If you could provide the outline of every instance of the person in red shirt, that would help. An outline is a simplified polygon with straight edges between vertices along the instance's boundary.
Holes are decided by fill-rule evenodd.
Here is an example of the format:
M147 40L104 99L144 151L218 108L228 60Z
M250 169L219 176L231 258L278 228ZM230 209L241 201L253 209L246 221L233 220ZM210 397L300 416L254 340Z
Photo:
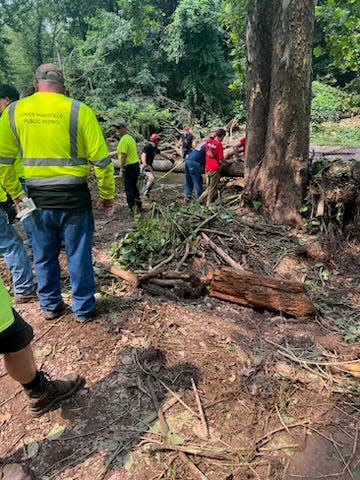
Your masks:
M216 199L217 188L220 178L220 171L221 163L224 159L224 155L222 142L227 132L223 129L218 129L216 132L215 137L208 139L205 143L205 172L207 177L208 185L206 189L199 198L199 203L204 203L206 199L206 206L208 206Z
M245 159L246 147L246 136L240 138L238 146L239 150L239 153L242 154L243 159Z

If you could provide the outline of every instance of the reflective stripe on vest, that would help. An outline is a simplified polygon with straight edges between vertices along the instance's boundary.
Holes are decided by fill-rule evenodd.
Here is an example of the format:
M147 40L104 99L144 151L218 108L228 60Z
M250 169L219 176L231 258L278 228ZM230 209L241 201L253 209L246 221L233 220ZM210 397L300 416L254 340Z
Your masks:
M0 157L0 164L10 164L8 165L14 164L16 159L13 157Z
M76 159L78 155L77 154L77 147L78 125L78 118L79 114L80 102L76 100L72 100L70 115L70 154L71 158Z
M86 158L23 158L23 162L25 166L72 166L87 165L88 161Z
M23 153L22 148L19 137L17 132L15 120L15 113L16 103L18 102L12 102L9 106L9 123L12 131L15 137L18 147L19 151L19 155L22 159Z
M66 185L79 185L87 183L87 176L83 176L61 175L63 176L43 177L28 177L25 179L26 185L31 186L43 186Z
M19 149L20 156L23 160L24 165L29 166L73 166L86 165L89 161L84 158L77 158L78 117L79 117L80 102L76 100L72 100L70 114L69 134L70 138L70 158L24 158L22 148L16 127L15 116L16 101L9 105L9 121L11 129L16 139ZM3 163L13 163L14 159L4 159ZM99 166L102 166L101 162L105 160L100 160Z
M109 157L107 157L101 160L93 161L91 163L96 166L101 167L105 167L111 163L111 158Z

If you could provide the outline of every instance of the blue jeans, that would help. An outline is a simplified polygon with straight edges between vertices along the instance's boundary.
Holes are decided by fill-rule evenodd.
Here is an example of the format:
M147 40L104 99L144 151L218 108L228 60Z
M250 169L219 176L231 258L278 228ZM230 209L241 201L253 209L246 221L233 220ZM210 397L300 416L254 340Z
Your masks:
M62 242L64 241L73 300L72 309L75 314L85 316L91 313L95 308L95 282L92 261L92 237L94 229L92 210L37 209L32 216L33 221L32 230L32 242L34 261L38 282L38 294L40 302L40 306L43 311L54 311L62 302L60 286L60 274L59 255Z
M185 165L185 179L184 194L185 198L190 199L192 195L193 190L195 190L195 197L199 198L203 191L202 176L203 166L199 162L188 160L186 160Z
M15 295L24 295L33 293L35 288L33 282L32 266L22 240L12 225L8 224L5 214L0 209L0 255L4 257L5 262L12 274L14 290Z
M32 248L32 215L30 215L30 216L23 220L22 225L26 235L28 242L28 246L31 250ZM25 178L19 177L20 182L26 194L28 194L28 189L25 182Z

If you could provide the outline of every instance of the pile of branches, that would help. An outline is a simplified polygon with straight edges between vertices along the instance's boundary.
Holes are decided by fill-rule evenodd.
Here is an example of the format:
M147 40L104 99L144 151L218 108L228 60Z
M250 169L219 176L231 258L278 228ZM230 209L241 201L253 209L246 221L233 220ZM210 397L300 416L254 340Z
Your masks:
M174 204L169 206L154 205L150 214L139 221L136 228L111 246L112 264L107 266L107 271L152 294L173 300L198 298L206 292L213 297L247 306L284 312L296 316L306 316L314 314L314 307L307 297L303 283L274 277L274 272L265 262L266 253L259 255L254 242L249 240L241 233L241 229L251 228L265 236L271 234L277 237L277 244L284 239L288 242L288 233L284 228L266 224L262 225L236 217L234 212L230 207L232 203L239 203L240 195L226 197L221 204L216 203L208 208L195 204L180 206Z
M309 228L315 232L332 233L337 235L342 234L348 235L354 233L359 223L360 213L360 163L353 160L345 160L337 158L331 160L325 157L323 159L312 164L310 172L311 178L307 197L304 205L302 211L308 222Z
M111 270L114 274L124 278L134 285L139 286L156 295L163 295L169 298L196 298L203 294L204 286L204 277L213 262L204 262L204 270L195 272L193 262L189 263L191 259L205 257L204 244L212 245L218 252L219 258L222 258L224 263L235 268L240 268L238 262L230 257L223 248L217 247L207 235L213 233L230 236L224 232L208 229L208 224L216 219L225 223L231 221L233 215L230 208L231 203L239 201L239 195L227 197L221 204L215 204L209 208L204 207L194 202L186 205L171 204L167 206L154 204L147 216L139 220L135 229L127 234L117 242L112 243L110 253L112 264Z

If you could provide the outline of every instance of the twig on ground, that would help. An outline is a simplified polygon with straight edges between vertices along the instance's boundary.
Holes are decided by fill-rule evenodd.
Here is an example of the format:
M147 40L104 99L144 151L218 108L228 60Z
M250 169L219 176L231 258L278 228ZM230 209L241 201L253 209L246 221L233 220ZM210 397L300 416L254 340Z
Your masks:
M70 455L60 460L52 465L45 471L41 474L40 479L45 477L49 480L53 479L66 469L81 463L89 457L94 453L95 453L99 450L95 447L83 455L79 455L79 451L75 451ZM53 469L59 465L64 464L50 476L47 476ZM75 456L74 460L69 461L69 459L73 458ZM64 461L68 461L67 463Z
M200 231L201 232L209 233L214 234L221 236L223 236L229 238L233 238L233 235L225 232L222 232L218 230L206 228L201 228Z
M163 381L153 374L152 374L167 391L173 395L175 399L179 401L190 413L196 417L200 418L198 414L189 406L183 401L179 394L175 392L166 385Z
M52 323L43 333L35 338L34 343L36 343L38 342L51 331L51 329L55 327L57 325L56 323Z
M285 430L284 426L281 426L269 432L265 435L256 440L255 444L256 444L257 448L261 447L261 446L269 441L272 436L273 435L281 431ZM294 428L303 426L304 427L310 423L310 420L303 420L305 421L295 423L288 426L286 427L289 428Z
M150 377L147 377L146 381L147 385L147 387L151 395L152 401L156 410L159 420L163 434L165 437L167 435L169 431L169 427L167 423L162 409L159 403Z
M210 437L210 433L209 428L204 412L202 405L197 388L195 382L193 378L191 378L192 387L194 392L201 420L203 429L203 433L208 440Z
M282 350L282 351L277 350L280 354L298 363L317 366L333 366L351 364L356 364L360 363L360 359L356 359L348 361L341 361L327 362L308 360L299 358L294 355L291 351L284 347L266 338L263 338L266 342Z
M174 257L174 253L173 253L166 259L161 262L150 270L150 271L143 274L140 276L139 274L139 284L143 283L144 282L149 279L154 277L160 273L165 269L165 265L171 261Z
M3 457L5 457L11 452L12 448L14 448L25 435L25 432L23 432L14 440L16 441L12 442L11 446L7 448L3 454Z
M231 460L239 451L230 452L220 449L204 449L198 446L190 445L175 445L164 443L159 442L152 440L147 440L147 449L154 451L168 450L172 451L181 452L196 456L215 459L220 460Z
M16 390L12 395L2 402L0 404L0 408L6 404L8 402L15 398L18 394L22 392L22 388L20 388Z
M201 235L206 242L227 264L233 268L238 271L244 271L244 268L238 263L234 260L221 248L216 245L206 234L202 232Z
M208 217L200 223L196 229L195 229L194 233L198 233L202 228L205 225L218 216L220 212L220 210L217 211L217 212L209 217Z
M332 443L335 443L342 448L343 448L343 445L337 442L333 439L329 437L319 430L311 426L309 426L306 428L315 432L322 437L326 439Z
M291 436L291 435L290 431L288 427L284 422L281 415L277 405L275 403L275 407L276 411L281 423L289 435Z
M344 465L343 474L346 470L349 474L351 479L353 479L354 478L352 473L349 467L350 461L350 460L347 462L345 462L345 460L338 446L334 442L334 446L340 458Z
M188 457L184 452L178 452L179 457L182 461L184 463L194 476L194 478L198 478L200 480L208 480L208 477L202 472L198 468Z
M190 252L190 246L189 241L186 242L185 251L182 257L176 266L176 271L179 271L181 267L186 260Z

